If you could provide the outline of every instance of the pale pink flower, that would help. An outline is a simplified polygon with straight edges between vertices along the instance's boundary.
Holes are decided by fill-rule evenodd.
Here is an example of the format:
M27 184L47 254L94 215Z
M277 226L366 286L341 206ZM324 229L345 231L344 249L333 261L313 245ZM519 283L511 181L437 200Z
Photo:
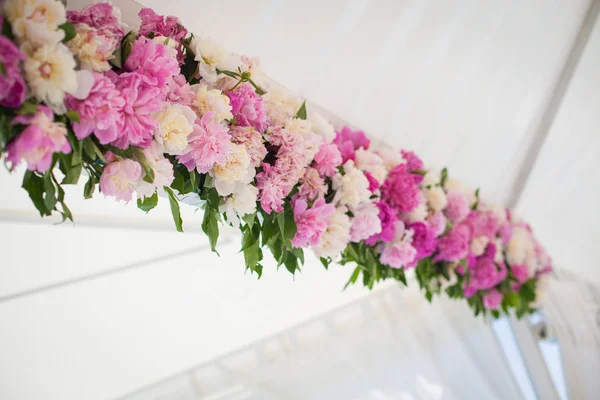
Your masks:
M249 83L244 83L232 91L225 93L229 98L232 109L232 113L234 118L240 126L252 126L260 132L264 132L268 124L267 117L264 106L262 97L257 94L253 86Z
M301 185L298 192L300 196L310 201L312 201L316 199L324 196L327 192L327 186L317 170L313 168L306 168L305 173L301 181Z
M332 177L338 172L337 169L342 163L342 158L341 154L339 150L335 144L323 144L320 148L316 155L314 156L313 163L314 167L321 175L326 176Z
M127 71L136 72L140 73L144 78L148 84L160 89L162 93L166 94L170 80L181 73L178 61L170 56L168 48L164 45L143 37L140 37L131 45L131 51L124 66Z
M142 176L142 169L140 164L136 161L129 159L124 159L120 161L115 161L105 166L105 167L100 179L100 190L107 196L113 196L118 200L130 201L135 190L136 185Z
M329 220L335 211L335 207L331 204L327 204L324 199L318 199L309 209L307 203L303 198L298 198L293 205L294 217L297 228L297 232L292 240L293 247L306 247L310 246L314 247L318 245L321 237L327 229Z

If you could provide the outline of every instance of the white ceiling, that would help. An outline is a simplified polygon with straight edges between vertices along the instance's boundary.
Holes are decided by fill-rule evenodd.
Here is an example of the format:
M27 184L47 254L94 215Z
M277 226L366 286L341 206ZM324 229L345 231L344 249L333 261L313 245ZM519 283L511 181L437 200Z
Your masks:
M261 282L243 272L243 264L235 246L221 246L221 259L197 248L207 243L198 230L202 218L190 207L184 208L184 225L192 231L182 235L173 231L168 203L163 202L147 216L130 203L126 206L100 197L90 200L81 200L82 187L70 189L67 199L77 220L75 226L39 225L33 206L20 186L20 176L0 171L0 230L2 257L0 272L0 298L19 296L0 304L0 398L106 399L115 397L314 316L366 294L361 288L340 292L349 272L338 266L327 272L312 257L296 280L269 265ZM590 2L581 0L538 0L482 2L473 0L433 1L248 1L144 1L160 13L178 15L189 29L203 36L213 36L234 51L259 56L266 71L276 80L393 146L417 150L431 166L448 166L451 173L496 201L505 202ZM595 29L517 208L530 223L559 265L600 283L600 272L595 263L595 244L600 241L599 219L595 206L600 203L600 187L596 172L600 153L599 108L600 27ZM134 265L125 272L28 295L28 290ZM17 217L37 224L11 223ZM160 261L144 266L144 261L158 257ZM136 8L126 2L125 14ZM68 1L74 8L83 1ZM164 257L182 251L184 256Z

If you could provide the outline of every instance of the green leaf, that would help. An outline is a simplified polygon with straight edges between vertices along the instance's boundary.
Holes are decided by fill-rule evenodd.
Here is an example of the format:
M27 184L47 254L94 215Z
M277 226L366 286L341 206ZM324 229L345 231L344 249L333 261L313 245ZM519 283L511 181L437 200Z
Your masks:
M119 67L120 69L125 64L129 55L131 51L132 43L136 40L136 36L135 32L131 31L131 32L124 36L121 42L121 56L120 60L121 64Z
M176 190L180 193L184 193L185 180L182 174L182 173L181 169L186 167L182 166L181 167L183 168L174 168L174 179L170 186L171 188Z
M36 113L39 106L39 104L29 103L31 102L26 102L17 110L17 114L22 115L29 115L34 114Z
M155 175L153 170L148 163L142 149L137 147L132 147L132 151L135 158L140 164L145 172L143 180L149 183L153 183Z
M518 293L512 292L505 294L503 301L504 303L505 301L506 305L511 307L516 308L520 307L521 303L521 299Z
M302 248L293 248L291 251L292 254L299 260L302 265L304 265L304 252Z
M0 62L0 72L2 75L7 76L7 71L5 66L4 63Z
M331 259L322 257L320 257L320 261L326 270L327 269L328 269L330 262L331 264Z
M36 208L39 212L41 216L51 215L51 211L46 207L45 202L43 197L44 191L44 182L43 178L37 175L31 171L27 171L24 175L22 186L28 193L31 200Z
M65 176L61 182L63 184L77 184L82 172L83 164L79 163L79 164L69 167L66 171Z
M152 196L148 197L144 197L142 201L142 199L137 199L137 204L138 208L147 213L152 209L156 207L158 203L158 195L156 191Z
M413 174L417 174L423 176L424 176L428 173L427 172L426 170L414 170L410 172Z
M88 180L86 183L84 187L84 198L87 199L93 198L92 197L95 189L96 181L95 175L89 171L88 170L89 176ZM139 199L138 201L138 207L139 205Z
M247 214L242 217L242 220L245 222L249 229L252 229L256 220L256 213L251 213L253 214Z
M170 188L164 185L164 189L168 196L172 214L176 228L178 232L183 232L183 225L182 227L183 222L180 215L180 209L178 199Z
M443 188L444 186L448 176L448 173L447 168L443 168L441 172L440 180L440 184Z
M433 296L432 292L428 291L427 291L425 295L427 300L428 300L429 303L431 303Z
M475 192L476 201L471 208L472 210L476 210L480 201L479 195L480 193L480 188L477 188Z
M356 267L353 272L348 281L345 285L344 287L344 291L350 284L354 284L357 280L360 274L361 269L360 267Z
M297 268L298 269L299 269L298 265L298 261L296 257L291 253L287 253L287 256L284 263L286 268L290 273L295 274Z
M306 103L306 101L304 101L301 106L296 115L296 118L303 119L301 120L306 120L307 116Z
M14 34L13 36L11 25L6 18L3 18L2 25L2 35L12 40L14 39Z
M216 248L217 243L219 235L219 230L218 221L219 215L218 210L211 207L206 207L204 214L202 225L202 228L205 234L208 236L210 245L213 252L219 254Z
M55 189L54 184L51 179L50 172L47 172L44 176L43 180L44 184L44 193L45 191L44 200L44 204L48 210L53 210L57 202L56 193Z
M76 36L76 32L74 27L71 23L67 22L66 22L62 24L57 27L65 32L65 36L62 41L63 43L67 43L68 42Z
M70 120L74 122L78 123L80 122L80 118L78 112L73 110L68 110L65 114L66 117Z

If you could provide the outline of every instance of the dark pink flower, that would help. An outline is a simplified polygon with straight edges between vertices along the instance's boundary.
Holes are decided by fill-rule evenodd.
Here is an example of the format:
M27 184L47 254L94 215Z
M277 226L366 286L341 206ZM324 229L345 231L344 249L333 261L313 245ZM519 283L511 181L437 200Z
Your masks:
M402 150L401 154L407 165L408 171L412 172L418 170L423 170L424 166L423 161L414 153L415 152Z
M0 62L4 67L4 71L0 72L0 105L9 108L19 108L23 103L25 99L26 87L19 65L21 61L25 60L25 56L21 52L8 38L0 35ZM0 26L2 25L0 20Z
M364 174L369 182L369 189L371 193L375 193L380 187L381 186L379 182L373 176L369 171L364 172Z
M466 287L476 291L492 289L506 278L507 274L506 266L503 264L498 264L494 262L496 248L494 244L488 244L488 245L484 253L476 259L475 264L468 267L470 271L469 281Z
M187 29L183 26L178 18L174 16L163 16L156 14L151 8L143 8L139 11L138 15L141 20L141 24L138 31L138 35L143 36L148 36L151 32L156 36L163 36L171 38L179 42L185 38L188 33Z
M414 263L410 266L415 266L418 261L431 255L432 255L436 248L437 242L435 232L424 223L420 222L418 222L407 225L407 229L411 229L413 232L413 237L412 246L418 251Z
M408 213L414 210L419 204L419 188L414 179L414 175L409 172L406 164L400 164L391 171L381 188L382 198L390 205L400 212L404 213Z
M530 278L528 269L527 265L511 265L510 268L511 271L519 283L523 283L529 279Z
M442 261L458 261L464 258L468 255L469 247L469 229L465 226L461 225L457 225L446 234L438 240L438 252L433 261L435 262Z
M503 299L503 294L494 288L493 290L489 291L489 293L483 296L483 303L485 307L485 308L494 310L498 308L501 304Z
M397 214L395 210L383 201L380 201L376 204L379 209L379 213L378 215L381 222L381 226L382 228L381 233L372 236L366 240L366 243L371 246L373 246L380 240L383 242L391 242L394 240L395 232L395 225L398 220Z
M107 30L111 32L113 37L116 42L120 42L125 33L122 27L121 29L119 18L114 14L112 5L109 3L97 3L84 7L80 12L76 11L67 11L67 21L73 24L84 23L91 27L105 31Z
M229 98L233 116L240 126L251 126L260 132L264 132L267 127L267 117L264 106L262 96L258 95L250 83L244 83L233 91L225 93Z
M333 143L337 145L343 158L343 164L348 160L355 160L355 150L362 148L366 150L370 147L370 140L366 136L364 132L359 130L355 131L348 126L344 126L341 131L337 131Z

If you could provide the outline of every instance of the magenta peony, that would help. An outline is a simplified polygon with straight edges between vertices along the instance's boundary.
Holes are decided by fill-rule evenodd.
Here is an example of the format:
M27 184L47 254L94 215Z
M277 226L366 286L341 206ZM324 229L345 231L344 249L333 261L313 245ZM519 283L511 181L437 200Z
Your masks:
M400 164L391 171L381 188L382 198L399 212L406 213L413 211L419 204L419 188L414 179L414 175L409 172L406 164Z
M268 123L262 97L256 93L253 87L250 83L244 83L233 91L225 93L229 98L232 109L232 113L234 118L240 126L251 126L260 132L264 132L267 127Z
M434 256L433 262L443 261L458 261L466 257L469 249L469 229L463 225L458 225L454 227L445 235L438 240L438 254Z
M21 52L8 38L0 35L0 62L4 69L0 74L0 105L9 108L19 108L23 103L25 99L26 87L19 65L20 61L25 60L25 56ZM0 27L3 21L0 18Z

